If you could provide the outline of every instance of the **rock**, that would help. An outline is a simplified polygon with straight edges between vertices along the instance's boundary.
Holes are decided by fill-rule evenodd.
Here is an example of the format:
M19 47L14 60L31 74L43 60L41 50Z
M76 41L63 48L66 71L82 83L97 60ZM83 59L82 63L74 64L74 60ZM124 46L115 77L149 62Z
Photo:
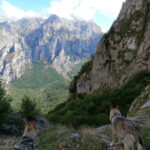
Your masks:
M148 85L145 89L133 102L130 108L128 115L129 118L130 116L130 119L135 121L140 122L141 125L144 126L149 127L150 121L150 85Z
M50 125L49 121L42 117L36 117L36 121L37 131L40 132L43 130L48 128L49 126L50 128Z
M74 148L72 147L79 148L81 143L82 143L82 139L80 134L78 133L73 132L75 133L70 133L70 137L69 135L68 138L66 140L62 141L60 141L59 146L60 149L63 150L71 150Z
M148 108L150 107L150 100L146 102L141 108L141 109Z
M22 130L16 126L14 125L7 124L3 124L1 128L0 129L1 134L9 135L7 134L12 135L20 135L22 132Z
M73 143L80 143L81 141L81 135L80 137L79 133L72 133L70 136L71 139Z
M102 126L98 128L95 129L99 132L105 132L106 131L111 132L111 125L106 125Z
M121 144L117 144L111 147L110 145L108 148L108 150L124 150L123 145Z
M119 15L117 19L113 24L108 33L105 34L98 46L95 54L93 59L91 63L92 67L85 70L81 75L76 78L76 82L74 82L76 88L74 92L77 96L77 94L91 93L98 90L103 90L110 89L119 88L136 74L143 70L150 69L150 52L149 50L150 44L149 40L150 36L150 24L149 17L150 19L149 7L150 1L148 0L143 1L143 0L127 0L123 4L122 8Z

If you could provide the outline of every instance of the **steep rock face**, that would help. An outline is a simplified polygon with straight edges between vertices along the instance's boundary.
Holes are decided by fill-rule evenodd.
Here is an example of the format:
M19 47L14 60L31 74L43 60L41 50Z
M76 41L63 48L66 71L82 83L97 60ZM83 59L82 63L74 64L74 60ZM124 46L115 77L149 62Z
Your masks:
M137 73L141 71L141 70L150 69L150 41L149 43L150 35L150 12L149 8L150 4L150 0L127 0L123 5L119 15L116 21L115 21L107 34L105 34L101 42L98 46L96 53L92 62L92 69L87 70L80 76L78 78L75 83L75 93L89 93L100 89L115 88L119 87L129 79Z
M101 36L101 30L98 26L91 22L87 22L76 20L72 21L64 19L60 19L58 16L52 15L38 28L32 32L27 36L26 37L26 41L32 52L31 57L32 61L41 61L48 62L52 63L52 65L58 72L63 74L66 77L71 68L76 64L79 64L80 61L85 60L90 58L91 54L95 53L96 46Z
M42 24L43 19L37 18L33 18L31 19L22 19L17 21L5 20L1 20L0 25L0 75L5 82L8 83L13 79L18 78L24 73L26 66L26 65L31 63L30 54L30 49L27 45L24 38L25 36L26 35L36 28L40 26L40 24Z
M6 82L8 82L12 79L17 78L21 76L25 68L25 65L28 63L30 63L30 61L27 57L26 59L25 51L27 48L25 43L23 39L18 34L14 32L10 32L6 30L1 28L0 31L1 32L0 39L0 74Z
M95 52L96 46L101 37L102 33L100 27L91 22L88 22L76 20L73 21L59 18L58 16L52 15L48 19L36 18L25 18L20 20L14 21L1 19L0 26L0 70L0 75L7 83L13 79L18 78L23 74L28 63L37 62L41 61L45 63L49 63L60 73L65 77L68 77L68 74L72 67L90 58L91 54Z

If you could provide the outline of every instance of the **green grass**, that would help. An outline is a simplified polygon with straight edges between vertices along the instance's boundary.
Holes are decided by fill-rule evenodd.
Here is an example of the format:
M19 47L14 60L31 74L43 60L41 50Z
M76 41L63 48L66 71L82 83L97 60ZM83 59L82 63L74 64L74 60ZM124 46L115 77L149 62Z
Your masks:
M57 150L61 149L66 148L73 150L106 150L109 148L105 145L107 144L103 142L104 136L110 143L111 139L111 129L106 129L102 131L99 131L94 128L87 127L83 127L78 130L76 130L70 127L70 128L63 126L57 125L59 126L52 126L49 128L39 133L36 142L36 149L39 150ZM150 149L150 142L149 144L150 136L150 128L147 128L143 127L142 130L142 137L145 148L148 150ZM71 138L71 136L69 136L73 133L77 133L79 136L79 138ZM3 150L12 150L12 147L14 146L10 146L6 147L2 147ZM11 141L13 139L11 138L7 141ZM14 141L19 141L16 139L14 139Z
M68 94L68 86L69 82L62 77L62 76L58 74L56 70L50 67L50 65L48 65L40 63L34 63L32 67L31 68L27 68L24 75L20 78L15 80L10 83L10 87L8 91L8 92L12 97L13 98L12 105L15 110L19 110L18 109L20 106L21 101L20 103L21 98L25 95L29 96L37 102L39 107L41 108L43 113L47 113L48 111L52 109L57 105L67 100Z
M48 85L46 84L54 82L56 81L60 81L58 82L63 83L64 79L61 75L58 74L56 70L50 67L50 65L48 65L41 63L34 63L32 66L32 68L27 68L24 75L19 78L19 79L12 81L12 85L13 85L18 88L20 89L27 88L37 89L44 86L44 85Z
M141 131L142 131L142 136L144 145L146 149L147 150L149 150L150 148L150 127L143 127Z
M54 110L49 112L47 116L50 122L52 122L56 124L64 124L70 126L78 127L82 125L98 126L103 125L109 123L109 106L112 105L119 105L121 111L124 116L126 116L130 106L134 99L141 94L141 93L148 84L150 84L150 80L146 80L150 78L150 72L146 71L144 71L138 74L126 83L122 88L109 91L106 91L102 93L94 93L89 95L85 95L84 98L77 99L73 99L66 102L57 106Z
M107 149L105 144L103 143L105 142L100 141L99 138L98 132L96 132L96 130L91 128L87 128L81 129L77 131L72 128L67 128L63 126L53 126L48 129L42 132L38 137L39 137L38 139L39 143L36 148L38 149L36 150L56 150L63 149L80 150L105 150ZM78 133L79 137L80 138L72 138L70 135L73 133Z

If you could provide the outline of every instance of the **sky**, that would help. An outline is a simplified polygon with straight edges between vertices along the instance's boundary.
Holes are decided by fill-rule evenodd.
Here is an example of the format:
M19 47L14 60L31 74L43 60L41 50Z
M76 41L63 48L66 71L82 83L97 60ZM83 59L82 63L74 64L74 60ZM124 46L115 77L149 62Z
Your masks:
M51 15L51 14L55 14L62 18L71 19L77 18L89 21L89 20L93 21L102 28L102 29L105 33L110 27L113 22L117 17L122 5L122 3L126 0L0 0L0 14L4 14L6 17L11 18L15 18L20 19L26 17L43 17L45 18Z

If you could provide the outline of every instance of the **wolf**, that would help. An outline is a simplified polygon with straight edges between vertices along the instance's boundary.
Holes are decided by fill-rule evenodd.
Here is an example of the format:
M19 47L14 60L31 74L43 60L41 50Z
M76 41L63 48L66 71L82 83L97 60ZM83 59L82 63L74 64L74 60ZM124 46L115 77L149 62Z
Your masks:
M24 132L20 142L18 146L17 144L13 149L14 150L35 150L34 143L34 139L35 139L37 135L36 130L36 125L35 121L26 121L25 126Z
M110 107L110 119L112 126L112 143L109 145L111 146L115 145L117 137L119 139L119 143L121 142L120 140L123 140L124 150L145 150L145 148L144 148L141 136L140 127L135 123L122 116L119 110L119 107L118 106L114 107Z

